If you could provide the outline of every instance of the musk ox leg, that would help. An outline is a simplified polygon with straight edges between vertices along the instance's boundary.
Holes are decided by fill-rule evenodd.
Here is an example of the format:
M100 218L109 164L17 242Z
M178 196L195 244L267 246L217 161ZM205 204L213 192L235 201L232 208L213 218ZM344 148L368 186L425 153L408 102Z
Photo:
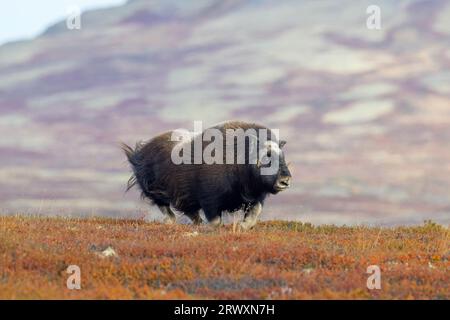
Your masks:
M209 220L210 224L214 226L221 226L222 224L222 219L221 215L214 217L213 219Z
M209 223L214 226L219 226L222 224L221 211L216 205L203 205L202 208Z
M259 201L257 203L249 208L245 211L244 219L241 223L240 225L243 230L247 230L250 229L256 225L257 221L258 218L261 213L262 209L262 205Z
M186 216L190 218L190 219L194 225L198 225L202 223L202 217L201 219L200 215L198 211L197 212L191 213L185 213Z
M170 206L158 205L158 206L160 210L164 215L165 217L164 222L168 224L172 224L176 222L176 217L174 213L171 209Z

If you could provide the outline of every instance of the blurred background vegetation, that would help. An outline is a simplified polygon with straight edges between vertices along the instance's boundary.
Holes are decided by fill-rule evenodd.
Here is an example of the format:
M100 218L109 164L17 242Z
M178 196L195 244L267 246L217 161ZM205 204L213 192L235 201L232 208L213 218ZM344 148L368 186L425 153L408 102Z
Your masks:
M124 194L129 169L118 147L119 140L130 144L163 131L180 127L192 129L193 120L202 120L207 125L231 118L259 122L278 129L287 141L287 159L293 163L293 188L269 200L263 218L299 220L315 223L358 224L414 224L429 219L448 224L450 216L450 2L442 0L376 1L381 10L381 30L368 30L366 8L374 1L305 1L237 0L157 1L135 0L120 6L82 12L82 30L67 30L65 19L52 25L34 39L12 42L0 46L0 192L1 214L15 213L138 217L153 210L139 200L137 192Z

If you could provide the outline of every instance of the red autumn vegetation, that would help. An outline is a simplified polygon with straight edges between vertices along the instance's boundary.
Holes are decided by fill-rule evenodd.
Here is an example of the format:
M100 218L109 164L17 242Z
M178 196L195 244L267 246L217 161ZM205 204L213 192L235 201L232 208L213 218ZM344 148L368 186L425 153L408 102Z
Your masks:
M232 224L217 229L209 226L169 225L133 220L55 218L9 216L0 218L0 299L7 299L275 299L450 299L450 233L448 228L429 222L421 226L396 228L315 226L298 222L273 221L260 223L251 231L237 232ZM381 290L369 290L366 286L367 277L366 270L369 265L378 265L381 269ZM78 265L81 270L81 290L70 290L65 286L69 275L66 271L69 265ZM108 257L102 254L107 247L115 252Z

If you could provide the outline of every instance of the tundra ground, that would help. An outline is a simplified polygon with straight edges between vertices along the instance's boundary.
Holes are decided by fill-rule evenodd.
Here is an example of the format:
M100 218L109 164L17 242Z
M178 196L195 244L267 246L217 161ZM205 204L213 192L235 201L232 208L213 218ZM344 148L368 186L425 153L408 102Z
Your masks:
M15 216L0 217L0 298L9 299L248 299L450 299L450 233L448 228L429 222L421 226L391 228L316 226L294 222L273 221L260 223L251 231L239 232L231 225L215 228L205 225L197 227L190 225L167 225L134 220L54 218ZM81 271L81 290L69 290L66 285L68 265L78 265ZM369 276L366 272L369 265L378 265L381 270L381 289L369 290L366 285Z

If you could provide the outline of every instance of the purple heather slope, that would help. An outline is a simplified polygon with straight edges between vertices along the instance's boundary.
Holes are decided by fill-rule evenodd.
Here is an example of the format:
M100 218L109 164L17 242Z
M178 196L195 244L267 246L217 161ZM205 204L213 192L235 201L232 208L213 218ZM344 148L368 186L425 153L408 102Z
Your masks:
M25 213L89 215L94 214L135 217L154 210L139 200L137 192L123 194L130 171L118 147L118 141L132 143L171 128L192 128L194 120L203 120L206 125L229 119L257 121L278 129L287 141L287 158L292 162L294 178L292 189L269 199L264 215L266 219L296 219L318 223L355 224L410 224L429 219L450 223L450 3L446 1L378 1L382 15L382 30L369 30L366 26L368 1L247 1L241 0L159 1L135 0L121 7L83 13L81 30L67 30L64 22L52 26L41 36L31 41L13 43L0 46L0 200L2 213Z

